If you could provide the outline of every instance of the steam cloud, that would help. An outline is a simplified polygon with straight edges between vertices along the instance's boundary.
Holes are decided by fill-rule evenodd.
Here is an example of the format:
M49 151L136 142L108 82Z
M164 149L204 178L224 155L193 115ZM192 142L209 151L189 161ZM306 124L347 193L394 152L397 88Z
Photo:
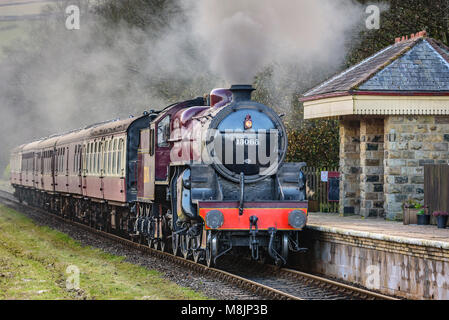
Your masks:
M100 121L137 114L149 109L160 109L170 103L204 94L216 87L238 83L252 83L259 72L270 69L272 74L259 84L269 91L280 88L289 94L301 92L338 70L347 52L347 44L357 32L364 10L351 0L177 0L172 5L182 9L175 20L172 16L160 16L160 21L169 21L168 26L157 31L132 27L125 23L112 26L96 15L88 13L91 8L88 1L78 0L81 10L81 31L69 31L65 29L64 7L77 1L59 1L56 18L44 21L29 31L29 38L8 48L0 58L0 168L7 164L11 147L57 132L62 132Z
M355 27L359 26L363 11L362 7L349 0L275 0L226 0L194 0L193 30L208 44L207 49L210 59L210 67L212 71L218 74L231 83L252 83L255 75L271 65L295 64L300 65L317 65L323 64L328 68L335 70L335 66L341 63L346 53L345 46L353 34Z

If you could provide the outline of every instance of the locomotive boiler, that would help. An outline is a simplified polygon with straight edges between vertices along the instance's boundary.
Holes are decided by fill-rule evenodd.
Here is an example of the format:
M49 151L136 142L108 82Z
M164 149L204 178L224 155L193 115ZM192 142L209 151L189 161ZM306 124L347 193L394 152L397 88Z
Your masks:
M278 264L286 264L289 253L306 250L300 247L300 231L306 226L308 213L305 188L304 163L288 163L284 161L288 144L286 131L281 119L271 108L251 100L252 87L248 85L235 85L228 89L214 89L208 97L175 103L160 111L149 111L140 117L105 122L23 145L13 150L11 158L11 182L19 199L44 208L74 220L144 243L156 249L169 251L211 266L222 256L233 253L248 254L255 260L268 257Z

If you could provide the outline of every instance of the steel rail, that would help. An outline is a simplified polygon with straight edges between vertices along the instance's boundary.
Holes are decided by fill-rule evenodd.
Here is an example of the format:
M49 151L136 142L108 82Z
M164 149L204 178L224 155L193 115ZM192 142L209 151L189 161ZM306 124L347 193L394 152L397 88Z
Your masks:
M139 250L140 251L150 255L191 269L204 274L212 276L217 279L227 282L240 288L265 297L282 300L307 300L246 278L231 273L226 271L204 265L172 254L167 252L163 252L122 237L93 228L89 226L60 216L54 213L49 212L43 209L19 202L17 199L6 197L2 194L7 194L12 197L12 193L0 190L0 199L2 199L36 211L44 215L49 215L58 220L69 224L105 238ZM344 292L350 296L362 299L375 300L373 299L390 300L399 300L399 299L367 290L345 284L335 281L287 268L279 268L275 266L266 264L264 266L272 272L276 272L279 276L292 278L303 281L311 281L315 282L317 286L324 285L329 287L336 292Z

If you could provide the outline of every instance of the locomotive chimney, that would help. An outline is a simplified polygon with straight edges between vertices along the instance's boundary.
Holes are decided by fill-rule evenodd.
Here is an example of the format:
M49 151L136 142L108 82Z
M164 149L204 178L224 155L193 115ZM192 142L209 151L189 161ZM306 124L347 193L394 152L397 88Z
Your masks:
M232 85L230 89L232 93L232 98L233 102L246 101L251 100L251 97L252 91L256 90L250 85Z

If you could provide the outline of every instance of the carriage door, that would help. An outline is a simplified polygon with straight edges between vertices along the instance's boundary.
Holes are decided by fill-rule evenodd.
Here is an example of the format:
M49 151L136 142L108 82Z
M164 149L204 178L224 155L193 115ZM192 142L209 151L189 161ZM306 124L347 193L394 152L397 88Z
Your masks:
M32 178L32 182L33 188L36 188L37 186L37 178L38 164L37 157L38 153L33 153L33 167Z
M155 134L156 126L154 122L150 126L149 150L148 162L144 160L144 182L145 196L151 198L149 199L154 200L155 196L155 154L156 156L155 147Z
M55 177L56 169L56 157L57 153L56 152L56 148L53 148L51 151L51 171L52 191L55 191L56 183Z
M76 171L75 173L78 178L77 181L78 185L78 189L77 189L79 194L82 194L82 170L83 166L82 162L83 156L82 145L78 145L77 147L76 162Z
M105 152L104 148L105 144L104 139L103 137L101 142L99 142L98 151L97 163L99 174L100 172L100 184L101 198L104 199L105 197L105 183L104 179L105 173L105 168L104 164Z
M82 159L83 164L82 171L82 180L81 178L82 184L82 194L85 196L87 196L87 181L88 167L88 163L90 162L88 158L89 158L88 148L89 144L85 143L82 150Z
M70 155L70 151L69 147L65 147L65 155L64 153L65 159L64 157L65 163L65 187L67 192L69 192L69 158L71 158Z
M45 155L45 151L41 151L40 154L40 188L43 189L44 189L44 179L43 179L45 167L45 160L46 162Z

